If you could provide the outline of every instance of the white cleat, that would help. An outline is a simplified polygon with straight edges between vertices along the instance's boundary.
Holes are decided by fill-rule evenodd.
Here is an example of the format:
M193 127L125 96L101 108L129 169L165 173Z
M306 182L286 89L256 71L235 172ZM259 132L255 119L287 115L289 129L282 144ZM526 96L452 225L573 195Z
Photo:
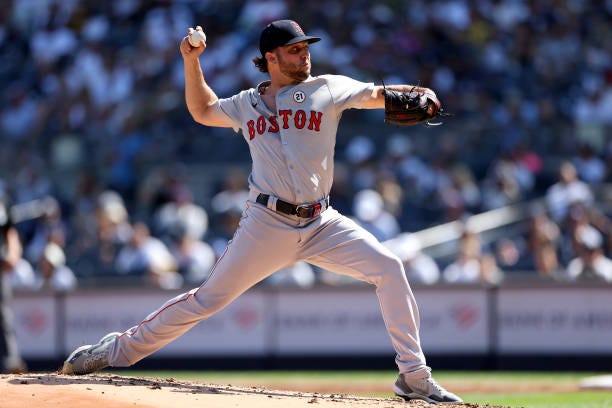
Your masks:
M60 373L70 375L80 375L92 373L103 369L109 366L108 359L109 350L116 338L121 333L117 332L113 332L102 337L98 343L94 345L87 345L81 346L72 352L65 361L62 369Z
M393 387L394 393L407 401L413 399L417 399L436 404L439 403L463 403L462 399L456 395L446 390L441 386L430 376L422 378L406 380L405 376L400 374Z

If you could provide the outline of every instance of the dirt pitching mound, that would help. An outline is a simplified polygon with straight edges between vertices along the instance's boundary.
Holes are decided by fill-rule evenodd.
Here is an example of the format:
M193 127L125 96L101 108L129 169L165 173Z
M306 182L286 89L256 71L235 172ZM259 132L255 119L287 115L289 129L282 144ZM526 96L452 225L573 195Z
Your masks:
M27 407L50 408L70 407L91 408L103 406L107 408L165 408L169 407L212 408L242 407L257 408L280 408L315 407L319 408L370 407L390 408L403 407L431 407L432 405L419 401L404 402L401 398L375 398L361 397L343 394L328 394L294 391L274 390L258 387L207 384L169 378L140 378L107 374L95 374L83 376L69 376L52 373L31 373L18 375L0 375L0 408L22 408ZM445 407L475 408L484 406L472 404L445 404ZM490 408L502 408L487 405Z

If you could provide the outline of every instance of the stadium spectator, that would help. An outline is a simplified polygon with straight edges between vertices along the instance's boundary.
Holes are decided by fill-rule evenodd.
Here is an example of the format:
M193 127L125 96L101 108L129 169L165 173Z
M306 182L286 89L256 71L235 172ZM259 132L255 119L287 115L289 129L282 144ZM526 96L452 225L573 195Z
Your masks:
M527 239L528 254L532 260L532 267L538 275L543 278L553 278L559 270L561 266L558 255L561 237L561 232L559 227L547 214L544 209L534 211L529 220Z
M416 200L427 195L434 190L435 176L431 168L415 150L413 143L406 135L399 133L394 133L389 136L386 142L386 151L385 156L382 161L383 165L389 166L391 171L393 171L407 196Z
M352 167L351 187L356 191L375 188L377 179L376 152L376 145L371 137L364 135L357 135L351 139L344 152L345 159Z
M242 210L231 208L220 214L214 214L213 222L211 230L212 230L207 240L213 249L217 259L222 255L229 241L232 237L236 229L237 229L242 216Z
M19 290L36 290L37 286L36 275L33 267L30 262L23 258L20 258L17 262L12 268L11 270L7 272L10 280L10 285L12 289Z
M263 282L264 285L283 287L292 287L309 288L315 285L316 279L315 269L309 264L305 262L299 262L278 271L266 278Z
M72 212L66 221L71 232L67 238L67 253L71 254L73 258L77 258L95 246L98 238L96 214L97 202L97 198L102 191L102 187L94 171L90 168L86 168L77 178L72 208Z
M185 283L190 285L202 283L209 275L211 270L214 265L217 258L213 249L210 245L188 231L188 228L182 223L178 223L171 231L168 237L168 246L170 251L176 262L178 273L182 276Z
M28 260L33 263L38 263L43 256L47 246L50 243L54 243L62 248L65 248L68 233L68 229L63 216L59 202L53 198L46 199L45 213L35 221L25 250L25 255Z
M480 234L466 228L461 235L459 242L459 253L456 259L444 268L442 272L443 280L449 283L471 283L490 284L495 285L500 283L503 279L503 273L499 268L496 262L495 258L492 254L483 252Z
M118 276L115 267L115 262L118 252L130 239L132 232L127 209L121 196L112 190L105 190L96 196L95 209L95 240L85 243L79 249L78 255L74 260L68 259L68 264L73 265L73 270L77 272L79 277L109 277Z
M159 239L151 235L149 228L144 222L135 222L132 226L132 231L130 239L119 251L116 258L115 263L116 270L119 275L130 276L139 278L146 283L166 289L175 289L179 287L183 284L182 276L178 273L176 261L167 246Z
M427 285L437 283L440 279L441 275L439 267L433 258L422 251L422 245L418 238L413 234L404 234L384 243L392 252L398 256L403 263L405 271L408 281L412 284L425 284Z
M585 143L580 146L576 155L572 158L572 162L575 166L578 177L585 182L591 185L598 185L604 181L606 174L606 165L602 159L596 154L594 148L590 145Z
M38 267L36 273L36 278L35 289L51 289L57 291L67 291L74 290L78 284L77 279L74 273L66 264L65 254L62 248L56 243L50 242L45 247L43 253L38 262Z
M245 176L243 170L239 168L233 168L228 171L224 177L223 181L223 185L220 191L213 196L211 200L211 207L213 212L218 213L224 213L230 210L235 210L242 211L243 206L248 197L248 188L245 182Z
M606 257L602 249L603 242L603 238L600 232L589 224L585 226L581 226L577 232L578 245L576 257L570 261L566 269L566 276L569 280L576 281L599 281L612 282L612 259Z
M587 205L591 205L594 199L593 194L589 185L579 179L575 166L569 161L564 161L559 168L559 176L558 181L548 188L546 192L546 202L552 218L558 223L562 223L567 216L570 208L573 204L580 203Z
M507 162L499 163L499 162L494 165L490 174L485 179L482 184L482 209L487 211L518 203L523 197L523 193L517 177L516 178L515 169L513 165Z
M186 188L179 188L174 191L170 201L162 205L153 215L153 222L155 235L166 242L170 236L174 237L182 235L187 235L196 240L202 240L207 231L209 222L208 215L205 209L194 202L192 192Z
M509 271L518 271L522 269L524 264L522 261L523 248L522 247L523 242L521 238L514 239L506 238L502 238L494 241L493 248L495 261L501 271L502 269L506 277L510 277Z
M462 219L479 211L482 199L480 190L472 172L468 167L462 164L456 164L452 169L450 173L450 184L447 185L438 192L439 199L444 209L443 219L448 222Z
M384 202L382 197L377 191L370 189L365 189L358 192L355 196L353 210L355 221L376 237L381 242L396 237L400 232L400 227L395 217L384 208Z
M42 124L40 119L43 102L27 91L24 85L20 83L13 83L6 91L7 99L3 105L4 107L0 115L0 128L2 129L3 137L8 139L8 141L17 142L27 140L30 134L41 130L36 128Z
M192 192L184 186L174 190L172 200L162 205L153 215L155 231L155 239L159 238L168 248L174 259L178 273L182 276L183 281L191 284L201 282L207 277L216 260L215 254L211 246L203 241L209 227L209 219L208 214L204 208L193 201Z

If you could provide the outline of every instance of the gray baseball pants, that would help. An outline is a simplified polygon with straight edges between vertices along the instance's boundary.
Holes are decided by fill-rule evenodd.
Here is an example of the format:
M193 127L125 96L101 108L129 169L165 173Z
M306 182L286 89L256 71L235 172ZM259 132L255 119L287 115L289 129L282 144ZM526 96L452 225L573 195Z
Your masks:
M248 289L274 272L302 260L335 273L346 275L375 285L384 321L397 355L396 362L400 372L412 377L423 376L428 368L420 345L419 334L419 314L416 302L405 275L401 261L379 242L375 237L351 220L330 207L314 220L306 220L275 212L256 203L252 197L247 203L238 228L207 280L201 285L168 301L138 325L133 327L118 337L111 350L109 361L111 366L122 367L129 366L148 356L179 337L195 325L221 310Z

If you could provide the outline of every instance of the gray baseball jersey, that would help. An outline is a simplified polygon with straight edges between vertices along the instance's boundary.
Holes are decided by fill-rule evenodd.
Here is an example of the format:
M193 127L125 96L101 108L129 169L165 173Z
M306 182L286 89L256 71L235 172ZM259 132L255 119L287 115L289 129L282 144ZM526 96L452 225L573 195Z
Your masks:
M271 112L264 104L257 89L246 90L231 98L220 100L217 107L228 116L230 123L235 130L242 129L244 137L248 142L253 163L249 186L259 191L269 193L293 203L305 203L319 201L330 193L333 177L333 159L337 128L343 111L349 108L359 108L373 90L374 85L360 82L344 76L324 75L319 77L311 77L297 86L281 88L276 97L278 112Z
M225 307L246 290L276 271L302 260L336 273L347 275L375 285L385 323L397 355L396 359L400 372L419 378L428 370L419 340L419 318L417 306L400 261L372 235L354 222L327 205L326 199L332 186L334 149L338 124L344 110L362 107L372 93L374 85L357 81L343 76L325 75L308 79L293 86L281 88L276 96L276 112L269 111L257 91L267 86L263 83L256 89L245 90L230 98L219 100L215 106L237 132L240 128L250 149L253 165L249 179L250 193L239 227L208 278L201 286L170 300L140 323L119 336L112 349L109 361L111 366L129 366L171 342L195 325ZM323 211L308 219L286 214L277 209L279 200L293 204L323 203ZM260 204L258 198L263 194L270 197L264 205Z

